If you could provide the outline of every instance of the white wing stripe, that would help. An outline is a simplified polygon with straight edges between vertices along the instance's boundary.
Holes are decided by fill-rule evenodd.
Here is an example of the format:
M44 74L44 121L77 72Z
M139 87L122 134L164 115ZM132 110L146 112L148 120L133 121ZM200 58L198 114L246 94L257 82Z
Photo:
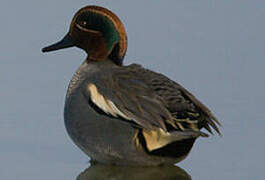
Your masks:
M105 113L110 114L115 117L121 116L123 118L128 120L132 120L131 119L118 109L115 104L111 101L102 96L98 91L97 87L93 84L89 83L91 84L88 84L88 89L90 92L90 96L93 103L99 108L105 112Z
M132 119L130 118L120 111L115 105L112 101L108 100L107 100L114 112L116 112L116 114L117 114L125 119L130 120Z

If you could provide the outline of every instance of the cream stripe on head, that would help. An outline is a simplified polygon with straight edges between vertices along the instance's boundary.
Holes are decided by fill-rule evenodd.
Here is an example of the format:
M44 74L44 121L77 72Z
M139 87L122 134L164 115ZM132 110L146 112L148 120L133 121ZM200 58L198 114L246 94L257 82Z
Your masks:
M94 84L90 83L89 85L88 83L88 89L90 93L90 97L92 102L99 108L107 114L111 114L112 116L117 117L119 116L123 118L128 120L132 120L131 118L127 116L117 108L115 104L111 101L107 99L102 95L99 93L97 88Z

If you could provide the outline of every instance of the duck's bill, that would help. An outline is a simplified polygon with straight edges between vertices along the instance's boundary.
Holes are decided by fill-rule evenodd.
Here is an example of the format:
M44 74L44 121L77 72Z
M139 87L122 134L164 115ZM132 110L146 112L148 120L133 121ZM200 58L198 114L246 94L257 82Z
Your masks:
M48 52L57 50L66 48L73 47L74 45L74 44L70 35L68 33L62 40L56 43L46 47L42 49L42 52Z

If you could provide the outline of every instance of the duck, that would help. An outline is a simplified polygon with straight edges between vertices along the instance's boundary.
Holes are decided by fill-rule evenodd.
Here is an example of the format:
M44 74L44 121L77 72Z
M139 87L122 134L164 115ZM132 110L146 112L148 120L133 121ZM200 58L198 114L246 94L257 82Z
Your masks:
M160 73L148 69L138 64L123 65L127 48L127 35L123 23L113 12L103 7L90 5L79 9L72 19L68 33L58 42L42 49L43 52L49 52L66 48L77 47L85 51L87 56L83 62L74 74L69 84L66 95L64 111L64 121L66 129L70 137L77 146L95 162L112 165L133 166L155 166L175 164L185 159L190 152L196 139L206 137L214 131L221 135L219 128L221 124L209 109L192 94L178 83Z

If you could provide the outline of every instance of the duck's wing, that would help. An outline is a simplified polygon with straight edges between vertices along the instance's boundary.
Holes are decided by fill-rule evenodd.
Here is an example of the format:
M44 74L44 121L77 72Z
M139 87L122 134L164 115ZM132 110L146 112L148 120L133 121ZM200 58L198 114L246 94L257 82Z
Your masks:
M217 125L221 126L220 122L216 118L207 107L203 104L188 91L179 84L171 80L165 76L161 74L143 68L136 64L130 66L131 71L133 71L138 74L141 74L145 79L145 80L156 94L162 99L166 106L168 110L174 118L176 123L181 130L193 129L194 130L204 128L208 130L212 134L211 126L220 136L221 134Z
M83 88L85 94L89 101L106 114L112 116L132 122L137 126L141 127L148 130L161 129L165 132L169 132L181 136L186 134L188 137L193 136L207 136L206 134L201 132L200 129L204 127L211 133L210 124L219 134L220 132L215 124L215 123L219 123L209 110L190 93L181 86L163 75L143 68L137 64L123 67L110 68L95 74L88 79Z
M173 121L172 117L170 113L167 109L163 101L148 85L140 74L136 74L128 68L111 68L113 69L108 69L95 74L89 78L83 86L83 91L88 100L107 115L131 122L140 127L151 130L160 128L166 132L167 131L165 123L168 122Z

